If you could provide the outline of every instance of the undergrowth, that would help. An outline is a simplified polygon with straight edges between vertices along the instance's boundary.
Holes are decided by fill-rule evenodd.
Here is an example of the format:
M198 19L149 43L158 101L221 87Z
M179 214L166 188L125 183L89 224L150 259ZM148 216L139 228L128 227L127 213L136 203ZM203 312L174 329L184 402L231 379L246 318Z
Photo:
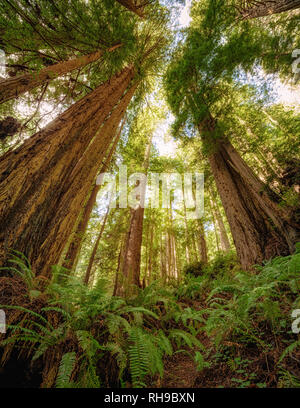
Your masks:
M51 282L41 284L33 275L28 261L22 254L14 253L11 260L13 266L9 270L14 273L16 285L23 285L23 293L0 307L7 311L8 330L2 341L2 363L4 367L14 350L18 349L20 358L30 359L32 366L42 367L42 387L74 388L105 387L109 386L126 387L161 386L164 376L165 362L178 352L192 359L199 374L194 386L205 387L300 387L300 335L292 331L292 312L300 308L300 245L294 255L275 258L247 272L241 270L234 253L220 254L208 265L190 265L183 280L178 284L167 287L156 281L129 299L114 297L109 294L106 280L101 278L93 288L88 288L76 278L68 275L59 267L54 268Z
M249 272L242 271L235 258L234 254L220 255L209 265L202 269L201 273L193 274L192 269L176 293L177 299L182 301L192 299L201 303L201 315L205 321L202 327L203 332L208 336L212 345L205 355L210 362L211 370L215 372L222 371L223 375L227 377L226 386L240 387L255 386L264 387L268 386L279 387L300 387L300 339L299 334L292 332L292 312L300 309L300 247L298 243L296 253L290 256L273 258L260 266L256 266L253 271ZM208 372L202 375L210 376Z
M9 268L22 279L26 288L26 307L22 298L22 304L12 304L0 305L9 314L6 338L0 343L3 349L2 364L9 360L12 350L20 349L20 356L30 356L33 363L42 360L43 370L42 387L55 387L63 388L82 387L86 388L116 385L121 386L146 387L146 378L156 381L164 376L164 357L189 347L194 354L204 347L196 337L199 329L199 313L184 308L176 302L171 290L165 289L157 282L138 292L137 296L127 299L110 296L107 287L107 281L103 279L98 281L96 286L91 289L82 284L77 278L67 275L59 268L53 268L53 280L41 291L38 287L26 258L20 254L14 254L11 261L20 268ZM108 366L111 373L109 379Z

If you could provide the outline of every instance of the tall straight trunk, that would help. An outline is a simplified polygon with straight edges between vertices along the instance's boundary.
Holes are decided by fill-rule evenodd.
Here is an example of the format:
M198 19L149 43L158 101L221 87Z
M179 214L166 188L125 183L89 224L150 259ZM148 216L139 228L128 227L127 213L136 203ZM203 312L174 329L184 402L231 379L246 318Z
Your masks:
M170 226L170 230L168 234L169 240L169 264L170 270L169 272L171 277L177 279L178 272L177 270L176 249L176 244L174 234L173 224L172 205L172 201L170 198L170 203L168 211Z
M149 253L148 270L148 285L150 285L152 278L152 271L153 253L153 243L154 235L153 226L151 223L150 228L150 238Z
M101 186L95 183L90 194L83 211L79 218L76 230L68 247L63 266L70 270L76 267L78 257L82 244L83 238L85 234L92 211L96 201L97 196ZM124 120L117 134L108 155L105 160L101 167L100 174L105 172L109 166L113 155L115 152L122 130L124 124Z
M174 273L174 277L177 281L178 279L178 270L177 259L176 242L175 236L172 233L172 249L173 257Z
M185 237L186 243L185 250L187 262L190 263L191 258L190 257L190 253L188 245L189 245L189 237L188 228L187 217L187 213L185 201L185 193L183 190L183 199L184 215L185 233Z
M148 257L149 247L150 229L150 225L147 230L146 238L145 253L145 266L143 282L145 283L148 275L148 261L149 255ZM143 287L145 286L143 283Z
M217 227L216 221L215 214L213 210L213 207L211 199L209 201L210 210L212 215L212 220L214 228L215 237L216 241L217 250L220 251L220 242L219 233Z
M207 243L206 245L205 231L204 226L203 219L199 218L197 220L197 233L198 231L196 243L197 245L201 261L206 264L208 262ZM195 193L194 189L193 191L192 189L192 195L193 193L194 200L196 200ZM218 246L218 242L217 240L217 244Z
M149 1L148 2L144 0L115 0L118 2L122 5L142 18L144 17L143 11L144 7Z
M119 287L119 279L120 271L122 260L124 256L124 241L125 237L124 234L121 234L120 241L120 248L119 250L118 263L115 278L114 288L113 292L113 296L117 296L118 291Z
M166 263L167 269L166 267L167 273L167 279L169 282L172 276L171 255L170 242L170 235L168 231L166 234Z
M144 208L144 201L146 185L145 184L143 193L141 191L140 203L137 208L131 209L130 227L128 232L125 253L124 262L122 266L122 270L123 286L120 290L120 294L128 296L134 292L136 287L141 287L140 276L140 270L141 250L143 230ZM146 149L143 167L146 173L148 169L152 142L152 136Z
M229 241L225 227L218 205L213 199L213 195L211 193L211 204L214 215L214 219L215 218L219 228L221 249L222 251L227 252L230 250L230 245Z
M207 246L205 236L205 232L203 222L201 219L198 219L198 226L199 234L197 242L198 247L200 255L200 258L202 262L207 263L208 261Z
M235 5L238 10L239 14L239 18L244 20L249 19L267 16L269 15L276 14L300 8L300 0L269 0L257 1L251 0L246 2L245 6L239 5L241 0L238 0L238 4Z
M165 246L163 242L163 235L161 231L160 248L160 252L161 270L161 277L163 281L163 283L166 283L167 279L167 272L166 259L165 250Z
M196 262L198 262L198 253L197 249L196 244L194 233L192 233L191 239L191 243L193 250L193 260Z
M223 220L217 204L215 206L215 211L217 222L219 227L220 235L221 246L222 250L226 252L230 250L230 243L228 237Z
M93 248L89 261L88 267L87 267L83 282L84 282L85 285L88 285L90 279L91 273L91 272L95 258L98 248L98 247L104 231L108 217L110 209L109 205L105 215L105 216L101 225L101 227L98 235Z
M127 237L126 247L125 252L123 265L121 274L123 282L120 294L127 296L134 291L134 286L141 287L140 278L140 269L141 249L142 239L143 225L144 209L140 206L136 209L131 209L130 225Z
M214 142L214 149L209 157L210 166L222 201L242 267L249 270L253 265L277 255L286 255L293 252L300 233L300 226L291 220L291 210L281 208L278 204L279 198L264 185L254 174L226 137ZM212 143L213 138L209 136L216 131L216 121L209 115L199 126L199 131L205 143Z
M179 281L181 278L181 265L180 254L178 250L178 243L174 235L174 244L176 260L177 279Z
M49 66L42 69L38 72L32 73L28 73L15 77L3 80L0 81L0 104L17 97L49 81L83 67L98 60L103 55L103 51L98 51L87 55L83 55L73 59L60 62L54 65ZM118 44L109 49L108 51L112 51L120 47L122 44Z
M132 68L128 67L72 106L44 129L25 141L23 145L13 151L7 152L0 160L0 266L6 263L8 249L15 249L25 254L29 259L35 273L44 276L50 276L50 266L57 263L68 241L75 222L83 207L91 186L96 177L99 166L135 91L137 83L130 85L135 74Z

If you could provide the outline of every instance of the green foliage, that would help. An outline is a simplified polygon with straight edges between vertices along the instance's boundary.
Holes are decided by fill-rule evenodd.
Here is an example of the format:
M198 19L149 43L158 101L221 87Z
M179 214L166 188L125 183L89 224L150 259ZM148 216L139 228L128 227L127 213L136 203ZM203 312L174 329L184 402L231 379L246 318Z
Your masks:
M31 269L30 262L26 256L18 251L14 250L11 250L10 253L11 258L7 261L15 266L4 267L0 268L2 270L14 273L21 277L26 284L30 298L34 298L38 297L41 293L38 289L38 281L35 277Z
M70 386L70 378L76 362L76 355L74 352L70 352L64 354L61 360L58 373L57 375L56 384L56 388L69 388Z
M129 349L130 369L132 378L132 382L134 387L138 387L145 386L143 382L145 376L148 370L149 362L149 357L144 340L145 336L143 332L140 328L135 328L131 330L129 340L130 344Z
M64 268L56 268L52 280L43 292L43 296L47 296L47 303L38 313L33 310L19 306L0 306L4 308L20 311L24 317L16 323L8 325L8 336L2 343L3 347L11 345L29 348L33 361L48 355L58 347L66 351L62 356L56 379L56 386L60 388L71 387L99 387L103 374L99 369L102 359L108 355L116 362L119 370L119 380L123 382L124 376L129 369L133 387L143 387L147 376L163 376L165 355L173 355L174 349L183 347L204 349L197 337L201 315L189 308L182 309L176 302L171 290L160 286L157 281L144 290L140 290L136 296L127 300L109 295L106 289L107 281L101 280L91 290L71 275L67 280ZM55 325L49 324L49 316L57 315ZM101 330L96 333L94 328L95 322L101 322ZM72 348L66 348L70 338L74 344ZM28 275L21 275L26 281Z
M204 269L205 265L204 263L200 261L201 262L196 262L192 264L186 265L184 269L184 273L187 275L191 274L192 275L196 277L200 276L204 273Z

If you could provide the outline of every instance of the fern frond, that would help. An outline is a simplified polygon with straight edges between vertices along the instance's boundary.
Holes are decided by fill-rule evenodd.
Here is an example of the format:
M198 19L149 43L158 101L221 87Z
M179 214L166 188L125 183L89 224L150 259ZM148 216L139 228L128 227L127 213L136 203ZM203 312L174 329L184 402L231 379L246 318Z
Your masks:
M76 353L74 352L68 352L70 353L65 353L62 357L59 368L56 381L56 388L70 388L70 378L74 369L76 361Z

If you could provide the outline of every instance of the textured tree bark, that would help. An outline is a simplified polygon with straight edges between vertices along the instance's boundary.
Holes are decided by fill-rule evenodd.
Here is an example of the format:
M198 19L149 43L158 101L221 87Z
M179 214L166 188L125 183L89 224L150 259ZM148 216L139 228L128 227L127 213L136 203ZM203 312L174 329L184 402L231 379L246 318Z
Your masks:
M60 62L54 65L49 66L42 69L38 72L30 73L0 81L0 104L12 99L16 98L21 95L60 76L64 75L77 69L82 68L89 64L98 60L103 55L103 51L98 51L91 54L85 55L69 60ZM122 44L118 44L108 50L108 51L112 51L120 47Z
M167 266L165 246L163 242L163 235L161 231L160 248L160 250L161 276L163 283L166 283L167 281Z
M146 237L145 248L145 267L144 271L143 286L144 288L148 274L148 268L149 252L149 248L150 230L150 224L147 229Z
M88 267L87 267L83 282L86 285L88 285L90 278L93 265L96 253L97 253L98 247L104 231L108 217L110 209L109 205L103 221L98 235L93 248L89 261Z
M97 195L101 187L101 185L94 184L94 187L93 187L83 211L79 218L80 218L75 232L69 245L67 252L65 256L65 260L63 266L71 271L76 266L82 243L92 211L96 201ZM115 139L108 155L100 170L100 174L106 171L111 161L112 157L115 152L122 131L124 120L123 123L116 135Z
M209 157L210 166L225 210L239 258L243 268L248 269L253 265L277 255L286 255L294 252L294 245L299 238L300 228L291 219L291 210L280 208L278 204L279 199L273 194L266 187L254 174L227 139L215 141L214 150ZM206 143L212 142L209 136L216 128L215 120L210 116L200 124L199 131Z
M143 225L144 209L140 206L136 209L131 209L130 227L128 232L125 251L124 260L121 273L123 282L122 283L122 287L120 290L119 295L123 295L128 296L134 292L134 286L141 287L140 278L140 269L141 249L142 239Z
M127 68L76 103L41 131L27 140L16 150L7 152L0 160L0 265L6 263L8 249L16 249L23 253L30 259L34 272L39 275L49 276L50 271L49 267L57 263L68 240L75 222L83 206L106 150L120 122L136 88L137 84L130 86L134 73L132 68Z
M218 207L217 203L214 202L213 195L211 195L211 203L212 209L214 213L214 217L216 220L219 228L221 249L222 251L226 252L230 250L230 244L225 227L220 211Z
M218 225L219 225L220 235L221 246L222 250L226 252L230 250L230 244L225 227L221 214L217 205L216 204L215 209L216 217Z
M140 203L137 208L131 209L131 214L130 225L127 237L125 252L124 262L122 266L122 277L123 281L119 293L121 295L129 296L134 292L137 287L141 287L140 276L140 269L141 251L143 228L144 208L143 201L144 199L146 186L143 186L144 190L140 198ZM148 169L150 156L151 147L152 143L150 139L146 149L144 163L143 167L144 167L146 174Z
M213 210L212 202L213 201L209 200L209 204L211 213L212 215L212 219L214 230L216 242L217 251L220 251L220 245L219 230L218 232L215 216L215 214Z
M200 218L198 221L199 231L199 236L197 242L198 247L200 255L200 258L202 262L207 263L208 261L207 247L205 238L205 234L203 222Z
M150 226L150 242L149 249L148 266L148 277L147 281L149 286L152 280L152 267L153 251L153 247L154 229L152 223Z
M185 200L185 195L183 191L183 200L184 214L185 232L185 236L186 242L185 251L186 255L187 263L190 263L190 258L189 243L188 222L187 224L187 214Z
M178 272L176 254L176 243L174 234L173 230L173 226L172 205L172 201L170 198L170 204L168 210L169 220L170 226L170 230L168 233L168 239L169 259L169 276L175 279L179 278L178 277Z
M300 6L300 0L268 0L258 1L250 0L242 5L238 5L241 3L235 5L239 13L239 18L244 20L249 19L267 16L269 15L281 13L287 11L298 9Z
M191 237L191 242L193 250L193 260L196 262L200 261L199 260L199 255L197 249L196 241L194 232Z
M116 109L112 113L108 120L105 123L101 130L101 140L96 138L85 153L84 158L78 163L71 176L71 183L70 188L64 196L60 204L60 211L57 211L56 220L54 219L50 233L47 239L50 246L57 235L61 237L59 242L60 246L59 251L61 253L68 240L72 230L71 219L75 220L78 216L87 196L91 186L97 175L99 167L99 161L102 161L106 150L124 115L137 86L133 86L126 94ZM81 182L85 179L85 183Z
M125 237L123 233L120 238L120 247L118 259L118 263L115 277L115 281L114 285L113 296L117 296L117 294L119 290L119 279L120 271L122 260L124 257L124 241Z
M131 0L115 0L117 1L122 5L139 16L139 17L144 18L143 10L145 5L146 5L151 2L147 1Z
M178 279L178 272L177 257L176 244L176 240L174 235L172 235L172 249L173 257L174 273L174 277L177 281Z

